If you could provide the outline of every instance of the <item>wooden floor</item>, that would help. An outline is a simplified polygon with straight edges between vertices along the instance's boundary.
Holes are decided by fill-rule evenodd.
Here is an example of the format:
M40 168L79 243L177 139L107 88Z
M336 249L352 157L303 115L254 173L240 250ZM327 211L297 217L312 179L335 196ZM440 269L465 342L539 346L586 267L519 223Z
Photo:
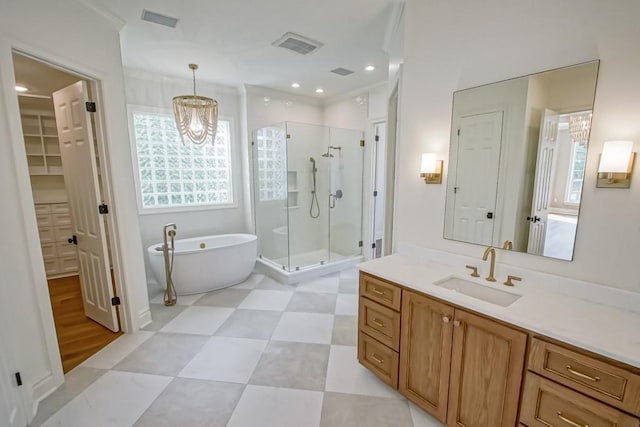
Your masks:
M115 333L88 318L84 314L79 276L70 276L62 278L48 280L49 290L59 347L64 373L66 373L78 365L122 334L121 332Z

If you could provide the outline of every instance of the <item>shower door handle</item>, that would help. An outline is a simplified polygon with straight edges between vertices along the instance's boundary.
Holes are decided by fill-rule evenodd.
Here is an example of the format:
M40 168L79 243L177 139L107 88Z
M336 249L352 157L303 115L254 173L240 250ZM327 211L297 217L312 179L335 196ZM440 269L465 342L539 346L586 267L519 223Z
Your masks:
M343 193L342 190L338 189L335 194L330 194L329 197L329 207L331 208L335 208L336 199L340 199L343 197Z

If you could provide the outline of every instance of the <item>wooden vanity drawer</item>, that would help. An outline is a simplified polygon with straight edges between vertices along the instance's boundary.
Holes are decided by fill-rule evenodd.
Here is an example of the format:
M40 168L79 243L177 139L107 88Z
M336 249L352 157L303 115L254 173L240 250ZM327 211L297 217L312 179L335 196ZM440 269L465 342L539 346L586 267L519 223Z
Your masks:
M359 331L358 346L358 358L359 362L370 370L391 387L398 389L398 376L399 358L398 353L367 335Z
M399 311L401 306L401 288L395 285L378 278L366 274L360 273L360 295L368 298L394 310Z
M636 415L640 415L640 376L628 371L591 357L538 339L533 337L529 363L529 369L541 375L616 407Z
M392 310L370 300L361 297L359 305L359 329L369 335L386 345L399 352L400 334L400 313Z
M527 371L521 409L520 422L530 427L640 427L640 420L602 403Z

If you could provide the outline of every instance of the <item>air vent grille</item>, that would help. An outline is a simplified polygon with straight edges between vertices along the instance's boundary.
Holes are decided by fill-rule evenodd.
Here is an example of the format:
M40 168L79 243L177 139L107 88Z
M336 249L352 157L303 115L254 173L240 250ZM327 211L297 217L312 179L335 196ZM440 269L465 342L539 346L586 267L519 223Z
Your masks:
M275 46L285 48L300 54L305 55L310 53L316 50L323 44L303 36L293 33L289 32L284 34L281 38L272 43Z
M142 16L142 20L172 28L176 27L178 19L157 13L146 10L143 10Z
M354 73L354 71L340 67L333 70L330 71L341 76L346 76Z

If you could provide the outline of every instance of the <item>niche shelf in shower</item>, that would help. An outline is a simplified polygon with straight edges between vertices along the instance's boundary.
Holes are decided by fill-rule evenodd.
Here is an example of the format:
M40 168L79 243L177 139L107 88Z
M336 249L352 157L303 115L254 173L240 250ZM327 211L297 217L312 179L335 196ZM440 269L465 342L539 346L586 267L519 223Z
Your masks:
M298 188L298 172L294 170L291 170L287 171L287 183L288 191L291 191Z
M298 192L296 191L288 191L287 204L289 209L298 207Z

